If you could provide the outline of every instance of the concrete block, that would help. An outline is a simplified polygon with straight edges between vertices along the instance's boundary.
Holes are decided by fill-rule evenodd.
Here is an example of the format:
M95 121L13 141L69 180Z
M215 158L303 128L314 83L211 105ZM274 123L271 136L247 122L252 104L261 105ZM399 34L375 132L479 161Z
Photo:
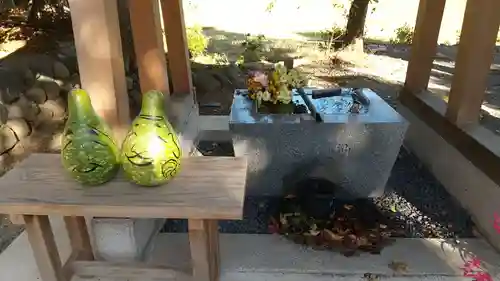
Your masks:
M165 222L165 219L105 218L93 218L91 231L93 236L95 251L97 258L110 261L139 261L143 260L150 247L151 241L157 234ZM198 108L192 95L182 95L180 94L171 96L166 106L167 115L172 126L180 138L184 158L196 154L196 142L199 128L198 124L199 120Z
M247 156L249 163L247 185L247 195L267 195L278 196L283 195L285 187L292 187L299 181L307 177L317 177L327 179L341 186L348 193L337 195L341 197L374 197L382 195L388 178L401 146L408 125L407 121L375 93L368 89L363 89L364 95L370 99L370 105L359 113L351 113L346 110L351 95L333 98L329 100L319 99L313 101L323 117L323 122L318 123L308 114L259 114L254 104L244 95L235 94L230 116L230 127L236 156ZM296 95L293 99L300 103L300 96Z
M165 219L143 219L125 218L121 219L111 218L94 218L92 221L92 230L96 257L101 260L125 262L138 261L142 261L148 251L150 243L155 236L164 224Z

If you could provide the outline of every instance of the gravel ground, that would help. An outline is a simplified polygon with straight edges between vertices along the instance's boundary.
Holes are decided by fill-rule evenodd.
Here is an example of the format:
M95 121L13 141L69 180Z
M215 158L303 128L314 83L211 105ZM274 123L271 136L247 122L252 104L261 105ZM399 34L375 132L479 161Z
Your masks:
M462 238L473 237L473 225L469 215L433 176L430 172L425 169L418 159L404 148L402 148L388 181L385 195L376 199L366 199L355 203L369 207L374 205L379 212L374 217L383 220L389 220L391 225L401 227L405 230L399 232L402 237L410 238L429 237L453 237ZM220 221L219 225L222 233L241 233L264 234L270 233L268 227L269 218L276 214L282 198L270 197L247 197L245 202L244 217L243 221ZM206 156L229 156L234 154L231 143L220 143L205 142L200 144L200 148ZM185 232L187 228L186 220L167 220L162 232Z

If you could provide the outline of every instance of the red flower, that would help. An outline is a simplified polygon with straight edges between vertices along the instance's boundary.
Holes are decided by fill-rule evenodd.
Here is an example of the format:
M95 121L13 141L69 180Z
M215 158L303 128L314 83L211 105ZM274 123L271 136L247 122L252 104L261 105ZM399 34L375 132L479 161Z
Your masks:
M275 219L273 218L271 218L268 226L269 231L271 234L275 234L279 233L279 225Z
M475 271L476 269L480 269L481 267L481 262L479 258L475 257L471 259L473 260L467 261L464 263L464 267L462 269L464 270L463 275L465 277L470 277L474 278L474 281L493 281L492 277L491 276L488 272L480 271Z
M481 266L481 262L479 258L475 257L470 260L471 261L466 261L464 265L464 271L472 271L477 268L480 268Z

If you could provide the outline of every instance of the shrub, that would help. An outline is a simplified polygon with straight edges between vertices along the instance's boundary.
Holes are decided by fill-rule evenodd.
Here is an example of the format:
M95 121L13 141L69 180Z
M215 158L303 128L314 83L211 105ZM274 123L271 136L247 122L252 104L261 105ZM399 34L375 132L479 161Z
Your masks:
M204 34L201 26L193 26L187 28L186 31L187 38L188 48L192 56L194 57L204 54L208 46L208 39Z
M395 37L389 41L393 44L412 44L412 41L414 33L414 29L407 24L405 23L403 26L399 27L395 30Z

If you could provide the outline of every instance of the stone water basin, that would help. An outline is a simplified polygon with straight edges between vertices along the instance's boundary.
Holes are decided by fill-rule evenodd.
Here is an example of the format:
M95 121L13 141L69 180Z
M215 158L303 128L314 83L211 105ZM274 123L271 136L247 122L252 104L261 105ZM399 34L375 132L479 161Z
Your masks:
M280 196L286 194L287 190L306 178L321 178L332 182L341 187L338 197L348 197L352 198L375 197L382 195L389 176L404 138L409 123L373 91L369 89L361 89L363 95L370 100L369 106L361 106L357 113L351 113L350 108L354 102L349 89L345 88L340 96L311 100L318 113L322 116L323 122L317 122L309 112L300 114L267 114L259 113L254 102L250 101L246 95L246 90L236 90L229 118L229 124L236 156L246 156L248 160L247 195L256 196ZM294 93L294 103L305 105L301 96ZM311 95L311 89L305 89L306 94Z

